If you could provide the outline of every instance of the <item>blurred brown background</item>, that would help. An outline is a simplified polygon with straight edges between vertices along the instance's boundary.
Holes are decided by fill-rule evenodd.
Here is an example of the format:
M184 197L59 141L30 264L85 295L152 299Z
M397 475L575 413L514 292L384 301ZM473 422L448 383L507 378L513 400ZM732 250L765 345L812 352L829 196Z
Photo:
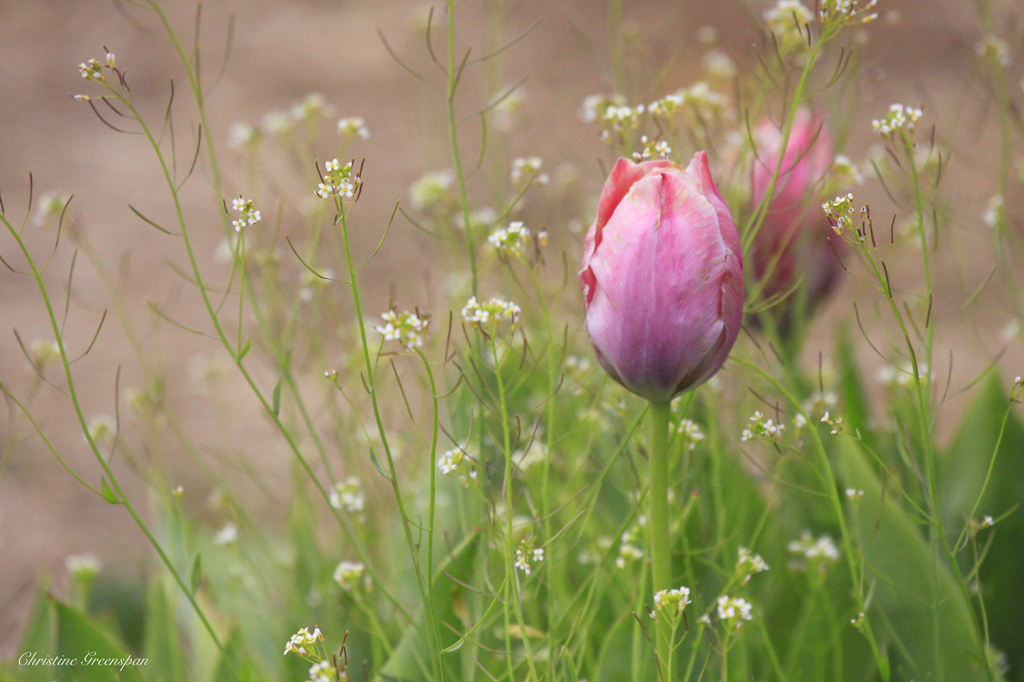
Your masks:
M179 88L175 119L181 165L187 166L194 149L195 116L175 54L152 13L126 4L136 28L107 0L29 2L0 0L0 188L8 216L19 221L26 207L29 171L34 172L35 194L57 189L76 194L69 216L121 282L131 314L168 380L168 404L199 442L219 443L285 480L287 456L250 394L230 375L212 398L198 396L187 377L197 355L216 355L217 345L159 322L145 301L171 302L184 324L203 324L196 296L166 264L186 264L178 244L142 223L126 207L129 202L164 224L172 223L172 205L151 151L140 137L115 134L69 94L97 91L79 76L76 65L109 47L128 74L138 108L153 121L161 120L172 76ZM236 14L235 40L224 78L209 95L210 134L224 150L230 124L242 120L255 125L271 110L284 110L310 92L321 92L339 116L363 116L373 136L351 150L368 158L360 224L374 226L357 238L371 249L394 203L425 170L451 168L442 91L414 79L389 56L377 34L378 27L405 63L439 84L443 76L429 61L422 28L429 4L414 0L204 2L201 45L208 84L220 66L229 13ZM893 102L925 107L925 119L956 152L946 186L954 210L943 236L956 245L942 255L935 313L943 320L984 279L993 264L992 241L981 215L994 187L998 134L973 47L982 35L973 3L966 0L881 0L887 16L845 42L858 43L860 107L844 153L860 164L876 141L869 124ZM65 555L93 551L114 571L130 574L146 551L145 540L122 508L109 506L72 481L19 416L17 432L11 426L18 409L10 403L0 417L0 658L12 655L37 577L44 572L63 582ZM506 0L504 35L509 40L541 20L528 36L500 56L502 88L527 77L525 106L506 145L509 156L543 155L547 171L567 162L576 166L586 195L596 194L603 179L597 158L607 159L607 149L575 113L583 97L613 88L607 5L586 0ZM742 66L750 63L759 40L756 23L766 4L731 0L625 1L623 39L628 74L657 74L670 56L679 56L661 76L666 93L700 79L698 27L717 26L722 48ZM973 309L939 330L936 359L955 349L952 389L966 382L1004 346L998 335L1011 316L997 276ZM0 267L0 382L23 397L33 379L11 329L26 341L50 337L35 282ZM379 256L364 271L368 311L384 309L389 288L414 301L429 278L429 241L400 221ZM122 390L141 377L116 319L111 315L93 352L74 367L87 416L114 411L114 377L120 364ZM182 194L202 270L215 281L226 279L227 268L212 257L222 235L203 159ZM44 384L33 412L70 464L98 484L99 473L63 396ZM108 299L95 270L79 257L67 327L72 348L86 347ZM488 50L486 0L466 0L458 6L458 45L480 55ZM807 348L809 357L830 346L832 322L849 314L856 288L849 283L834 299ZM482 68L469 69L457 103L464 116L473 113L488 96ZM47 275L54 296L62 300L72 249L65 243ZM190 44L196 5L175 0L168 10L183 39ZM225 193L230 196L245 188L245 172L237 157L224 153ZM30 219L25 238L36 254L48 254L56 233L33 227ZM1024 40L1013 45L1013 98L1020 103ZM480 128L470 122L461 129L465 157L476 158ZM1017 341L1000 362L1010 376L1021 373L1023 355ZM886 215L893 209L871 180L860 193ZM565 225L549 225L554 241L579 256ZM16 267L23 263L7 233L0 235L0 253ZM630 95L658 96L630 75ZM1007 200L1011 217L1020 221L1019 187ZM475 205L486 204L486 189L474 180ZM140 508L147 507L143 485L131 492ZM864 362L873 374L881 360L865 352ZM298 213L285 213L285 226L298 222ZM443 31L437 32L434 46L443 53ZM909 266L902 279L912 283L917 273ZM945 380L945 360L935 371ZM434 24L445 20L438 5Z

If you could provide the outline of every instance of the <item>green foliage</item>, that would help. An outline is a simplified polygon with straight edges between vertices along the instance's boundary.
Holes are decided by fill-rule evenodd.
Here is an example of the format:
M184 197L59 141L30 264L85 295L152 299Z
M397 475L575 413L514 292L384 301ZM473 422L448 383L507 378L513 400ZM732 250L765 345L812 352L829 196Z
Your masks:
M295 106L278 133L249 131L246 164L278 144L309 207L292 212L286 184L246 167L247 193L229 212L215 145L207 146L207 167L231 265L226 286L215 286L189 236L201 225L182 208L173 125L143 117L114 61L82 65L83 75L150 144L177 210L171 231L131 210L179 247L206 317L193 329L152 308L179 333L199 333L212 342L249 400L290 460L272 476L187 432L165 401L165 385L129 314L121 319L148 388L131 399L139 439L87 439L101 478L99 489L60 460L88 489L130 515L153 549L142 588L123 578L91 585L92 575L73 575L73 608L40 591L21 647L71 657L144 657L148 664L115 672L104 666L13 667L0 674L25 682L167 682L349 680L556 682L746 680L877 682L980 680L1024 682L1024 593L1019 570L1024 563L1024 431L1014 411L1024 387L1016 383L1008 397L996 371L978 385L948 448L937 443L936 421L952 414L927 367L934 364L932 256L928 249L907 250L922 263L923 281L898 292L888 278L897 240L879 250L868 210L858 215L847 194L829 204L835 239L844 238L848 266L873 287L880 319L865 329L858 310L835 332L835 370L800 361L815 309L808 290L795 285L796 314L767 313L787 299L760 295L764 282L749 282L747 308L763 322L735 349L723 375L666 405L648 406L603 374L589 346L567 252L579 247L568 235L518 229L487 239L513 216L534 226L592 217L591 196L539 194L541 161L517 158L509 186L504 158L486 193L471 179L488 155L488 118L513 92L492 92L478 115L483 141L478 169L464 171L455 93L470 59L455 56L456 2L447 0L447 68L428 42L429 56L441 67L454 174L428 173L414 185L408 222L439 241L425 252L449 277L438 290L397 294L407 309L369 310L362 302L366 263L377 255L393 224L381 225L376 250L369 252L361 207L362 168L317 162L326 103L312 96ZM751 206L748 177L757 141L724 95L698 84L652 109L628 106L624 95L600 96L595 122L614 156L656 152L655 134L665 157L681 163L691 148L725 149L715 169L748 251L773 213L769 200ZM822 15L800 19L789 2L768 13L773 46L761 78L737 78L743 118L781 116L780 144L792 134L799 109L827 96L851 62L840 41L871 7L822 2ZM922 244L937 227L926 186L940 177L905 121L882 135L894 162L875 169ZM89 434L47 276L17 227L0 214L43 299L64 377L77 424ZM198 48L187 52L160 4L150 6L175 49L209 141ZM194 490L171 489L160 452L185 455L213 490L204 507ZM150 514L140 513L110 465L120 455L150 483ZM892 358L894 380L874 391L858 361L865 348ZM116 302L123 309L122 293L82 234L75 236ZM350 118L332 152L344 158L362 124ZM676 592L673 610L660 607L653 585L667 576ZM256 514L235 473L269 502ZM257 216L277 202L276 225ZM469 202L488 193L496 208ZM780 181L780 158L769 182Z

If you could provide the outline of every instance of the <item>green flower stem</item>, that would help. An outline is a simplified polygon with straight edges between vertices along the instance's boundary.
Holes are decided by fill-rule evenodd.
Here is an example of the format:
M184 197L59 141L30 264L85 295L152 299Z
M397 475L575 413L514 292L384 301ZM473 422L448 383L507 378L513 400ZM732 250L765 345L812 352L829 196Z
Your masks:
M233 679L239 679L236 670L224 647L191 590L185 583L169 556L137 512L123 491L107 460L102 455L89 429L78 398L60 326L57 321L53 307L41 273L38 269L20 234L1 214L0 219L17 242L30 267L34 278L41 293L60 354L67 384L68 394L75 411L79 424L91 450L109 480L118 502L123 505L154 548L189 602L226 663Z
M652 583L653 593L672 588L671 553L668 512L668 433L671 416L670 402L650 402L650 413L649 473L650 479L648 495L652 566ZM665 680L671 680L671 637L670 624L663 618L659 618L656 628L656 649Z
M503 444L505 465L504 496L506 524L506 570L509 580L513 605L521 637L524 644L530 677L535 678L537 674L532 650L523 615L521 591L515 565L515 550L513 534L513 475L511 441L511 431L509 423L504 382L501 370L501 358L498 353L497 344L492 336L489 343L494 359L494 368L499 398L502 421Z
M188 234L176 186L170 173L160 145L129 99L112 90L119 100L126 105L140 125L148 141L156 154L174 201L177 219L194 277L218 337L263 408L285 439L290 449L314 483L325 502L329 500L328 493L300 451L294 437L284 426L244 365L239 354L232 348L209 297L209 293L202 278ZM204 104L204 96L190 57L183 47L166 14L158 3L154 1L149 4L158 16L179 57L193 91L203 128L210 131ZM357 540L353 531L336 509L328 507L379 591L395 608L407 622L413 622L411 616L398 600L384 585ZM218 163L212 135L207 134L206 139L214 195L219 207L223 196ZM218 209L226 236L231 234L230 220L224 211Z
M376 393L374 364L371 358L359 295L355 267L351 252L351 242L347 224L347 211L340 197L336 200L355 314L358 323L361 346L366 370L365 381L370 397L376 423L388 466L389 479L399 510L407 543L414 566L418 587L423 605L432 622L432 626L430 630L434 653L433 663L437 666L437 672L443 682L447 679L438 635L437 624L430 595L430 576L424 577L420 568L416 543L413 537L399 484L396 470L387 437Z
M447 0L448 28L447 106L449 133L460 196L460 205L464 220L466 242L472 278L472 295L477 297L478 283L478 274L476 262L475 245L467 195L465 178L458 144L457 127L455 112L454 98L458 82L455 60L455 0Z
M434 374L426 357L418 348L416 353L421 361L427 375L430 387L432 404L431 442L427 464L429 471L429 503L427 533L427 569L426 573L428 581L427 596L435 640L439 651L442 647L440 629L433 597L432 584L434 575L433 560L436 500L436 459L439 424L439 405L437 389Z
M556 356L553 330L549 306L540 280L534 267L530 267L529 272L542 313L548 346L546 355L547 365L548 392L545 441L547 446L546 456L543 463L541 501L541 515L544 520L544 541L552 539L552 524L551 503L549 492L551 461L554 455L554 444L556 440L556 405L554 396L558 380L557 375L561 359ZM544 573L546 580L548 595L548 614L558 612L558 605L556 585L561 586L561 581L556 581L555 568L558 564L553 563ZM548 650L555 650L555 630L548 627ZM554 658L550 657L548 669L549 676L554 676Z

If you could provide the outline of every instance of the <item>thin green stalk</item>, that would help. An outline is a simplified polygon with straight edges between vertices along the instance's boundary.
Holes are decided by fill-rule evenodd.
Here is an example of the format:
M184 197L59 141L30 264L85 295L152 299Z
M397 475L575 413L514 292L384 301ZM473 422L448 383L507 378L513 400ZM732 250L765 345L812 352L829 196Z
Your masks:
M654 593L672 588L671 555L668 510L668 433L671 416L670 402L650 402L649 501L649 516L652 563L652 588ZM666 618L658 618L656 629L656 649L665 681L671 681L672 655L670 624Z
M139 124L157 158L172 196L179 228L195 281L218 338L261 405L285 439L290 449L308 475L313 481L325 501L329 500L328 493L301 453L292 435L280 420L278 415L258 387L243 363L244 354L234 349L211 301L200 271L190 239L178 192L162 151L148 126L141 117L131 101L120 93L112 90L119 101L125 105ZM360 554L354 534L337 511L330 507L346 538L357 550L358 557L364 564L368 573L383 594L407 620L411 621L411 617L392 594L384 587L365 554Z
M509 423L504 382L501 370L501 358L498 353L497 345L492 336L490 345L494 360L494 367L499 399L502 422L503 446L505 465L504 497L506 524L506 570L511 588L513 605L522 640L524 644L530 676L536 676L536 668L529 637L527 633L522 608L520 588L515 566L515 551L513 533L513 475L511 441L511 431Z
M62 334L49 296L41 275L19 232L10 224L4 216L0 215L0 219L8 229L17 242L32 271L33 276L41 293L61 357L68 389L68 393L83 433L94 455L110 482L118 502L123 505L154 548L193 608L227 665L233 679L238 679L235 668L224 647L202 609L197 603L191 590L185 583L162 546L139 515L123 491L107 460L102 455L90 431L79 402Z
M307 474L311 478L325 502L329 502L329 494L302 455L294 438L283 424L242 363L241 355L233 350L210 299L202 279L191 243L186 228L182 209L176 187L158 143L130 101L115 92L116 96L129 108L141 127L157 157L174 201L176 214L182 237L194 276L205 306L221 342L232 358L239 371L267 414L284 437L291 451ZM166 14L155 0L151 0L150 6L158 16L177 53L188 78L197 106L203 128L211 131L204 104L204 96L189 55L183 47ZM385 586L350 528L339 512L328 505L346 539L350 543L380 592L409 623L413 622L409 613ZM225 234L230 236L231 232L228 215L220 208L223 195L220 172L212 134L206 136L207 154L210 166L213 189Z
M547 452L543 464L541 500L541 515L544 520L545 541L552 537L551 502L549 492L551 461L554 456L556 421L556 404L554 395L557 387L557 375L559 361L555 352L555 340L553 335L550 312L541 282L534 268L530 266L529 271L532 283L535 289L542 314L547 342L547 364L548 394L545 441L547 445ZM557 612L558 606L553 562L545 572L547 586L548 614ZM548 639L549 651L554 649L554 631L549 626ZM554 676L554 657L549 658L549 676Z
M455 58L455 5L454 0L447 0L448 28L447 106L450 142L452 147L453 157L459 189L460 205L464 219L466 242L472 279L472 295L477 297L478 289L478 276L475 251L475 245L465 180L459 148L454 100L457 84Z
M428 585L427 594L434 635L438 650L441 650L441 634L431 587L434 573L433 564L434 534L436 499L436 456L439 425L439 409L437 389L433 372L427 359L423 353L417 348L416 352L423 365L427 375L430 387L432 404L431 444L427 464L430 472L429 479L429 503L427 533L427 571ZM441 660L443 669L443 657Z
M366 372L365 380L370 397L376 423L389 469L389 478L402 521L404 532L416 574L418 587L424 607L427 613L431 614L435 627L431 629L431 637L434 641L434 662L443 682L447 679L444 663L440 650L440 641L436 637L436 621L433 617L432 604L429 594L429 584L425 585L423 576L419 566L418 555L398 482L397 474L382 418L376 393L374 365L371 358L360 300L355 267L351 252L351 245L347 222L347 214L345 206L340 197L336 199L354 308L360 334L360 339ZM431 576L426 576L428 584Z

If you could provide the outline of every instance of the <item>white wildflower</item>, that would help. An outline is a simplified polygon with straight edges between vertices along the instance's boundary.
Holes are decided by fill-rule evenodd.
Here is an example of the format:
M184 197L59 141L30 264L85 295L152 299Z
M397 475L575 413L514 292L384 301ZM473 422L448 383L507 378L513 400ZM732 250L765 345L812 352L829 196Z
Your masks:
M215 546L222 546L236 542L239 535L237 525L228 521L214 536L212 541Z

